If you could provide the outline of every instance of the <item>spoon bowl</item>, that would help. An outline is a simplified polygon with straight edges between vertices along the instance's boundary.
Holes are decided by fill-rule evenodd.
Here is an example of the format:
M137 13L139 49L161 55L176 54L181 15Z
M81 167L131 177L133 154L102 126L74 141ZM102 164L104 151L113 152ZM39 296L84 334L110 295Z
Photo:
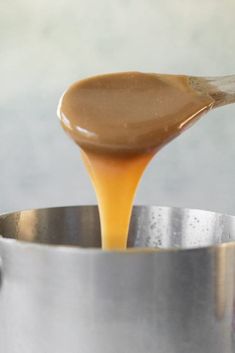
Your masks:
M58 109L58 114L64 129L80 147L86 150L93 150L107 153L124 154L136 154L151 150L158 150L171 140L178 136L183 131L194 123L203 114L212 109L235 101L235 76L213 77L199 77L179 75L152 74L134 72L100 75L76 82L65 92L60 101Z

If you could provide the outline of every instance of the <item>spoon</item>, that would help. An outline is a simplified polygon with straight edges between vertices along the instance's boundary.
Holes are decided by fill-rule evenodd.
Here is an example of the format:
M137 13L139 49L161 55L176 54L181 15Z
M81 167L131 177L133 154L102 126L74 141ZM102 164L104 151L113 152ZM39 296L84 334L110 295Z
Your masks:
M235 75L218 77L201 77L178 75L172 75L132 72L126 72L96 76L79 81L69 87L60 100L58 112L63 128L82 149L119 154L134 154L146 151L159 149L191 125L203 114L214 108L235 102Z
M208 77L202 77L188 76L188 80L189 84L193 89L201 94L208 95L214 100L213 108L219 107L225 105L230 104L235 102L235 75L226 75L228 76Z
M235 101L235 76L213 78L140 73L136 72L127 72L97 76L79 81L69 87L60 100L58 112L63 128L82 149L82 157L96 191L99 208L103 249L109 250L118 249L125 249L127 245L128 231L134 195L139 181L146 167L157 151L196 121L202 114L207 112L211 109Z

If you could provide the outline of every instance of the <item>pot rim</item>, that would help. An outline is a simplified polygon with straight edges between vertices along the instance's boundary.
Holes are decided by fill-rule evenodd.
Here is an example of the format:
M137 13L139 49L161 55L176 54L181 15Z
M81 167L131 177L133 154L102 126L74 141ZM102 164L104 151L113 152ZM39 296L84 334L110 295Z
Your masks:
M71 245L51 244L35 242L30 242L28 241L5 237L0 234L0 244L4 243L10 246L15 246L19 247L23 250L34 251L36 250L41 251L51 251L59 253L63 253L87 255L89 254L100 255L120 254L125 255L147 255L151 256L156 255L174 253L196 252L204 250L205 251L214 251L221 248L235 248L235 240L227 242L224 242L212 245L187 248L153 248L149 247L143 248L139 247L133 248L128 248L125 250L104 250L100 248L90 247L82 247ZM195 208L169 206L147 205L134 205L133 208L155 208L171 210L181 210L185 212L190 211L198 211L210 215L215 215L227 218L231 218L235 220L235 216L214 211ZM90 208L99 207L95 204L83 204L80 205L53 206L19 210L0 214L0 220L8 216L23 212L32 211L48 210L52 209L73 208L87 207Z

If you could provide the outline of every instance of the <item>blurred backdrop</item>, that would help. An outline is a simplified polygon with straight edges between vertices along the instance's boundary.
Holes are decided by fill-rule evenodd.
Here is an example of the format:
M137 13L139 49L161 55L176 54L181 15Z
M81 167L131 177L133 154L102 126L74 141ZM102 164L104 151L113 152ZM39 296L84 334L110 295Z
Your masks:
M118 71L136 70L148 72L179 73L198 75L212 75L235 74L235 23L234 19L235 7L235 0L181 0L177 1L155 0L42 0L38 1L24 0L0 0L0 75L1 83L0 106L0 212L28 208L76 204L88 204L96 202L95 195L80 159L79 150L69 139L60 128L56 113L58 99L67 86L73 81L95 74ZM160 152L155 158L146 172L137 192L136 203L170 205L216 210L235 214L235 189L234 185L235 171L235 104L210 113L197 124Z

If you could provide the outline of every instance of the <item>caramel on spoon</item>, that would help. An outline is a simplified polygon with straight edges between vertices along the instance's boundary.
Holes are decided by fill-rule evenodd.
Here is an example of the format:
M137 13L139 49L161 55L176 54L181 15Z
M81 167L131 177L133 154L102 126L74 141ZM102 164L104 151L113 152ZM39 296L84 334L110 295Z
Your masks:
M124 249L127 245L128 230L133 200L138 183L146 166L157 151L191 125L204 113L216 107L235 102L235 76L228 76L213 78L176 75L150 74L135 72L126 72L96 76L76 82L65 92L60 101L58 109L58 114L64 129L82 149L82 156L96 191L101 221L102 239L102 245L104 249Z

